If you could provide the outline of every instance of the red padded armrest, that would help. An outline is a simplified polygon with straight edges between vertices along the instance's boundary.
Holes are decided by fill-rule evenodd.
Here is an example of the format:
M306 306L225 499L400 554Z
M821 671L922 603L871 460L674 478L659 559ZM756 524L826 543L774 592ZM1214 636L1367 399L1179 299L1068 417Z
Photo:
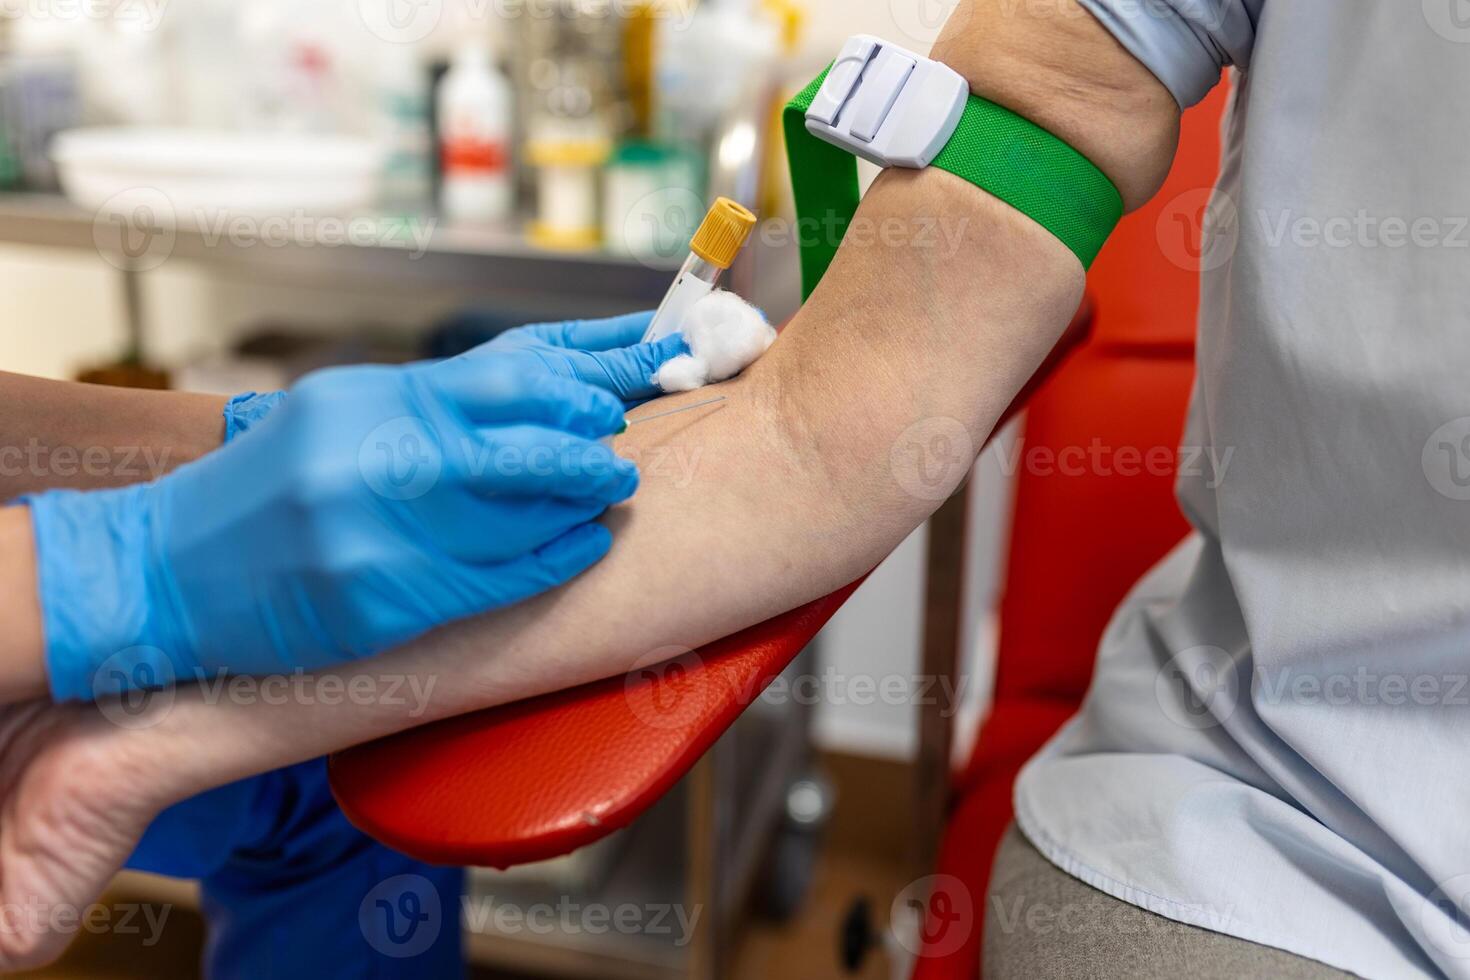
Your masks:
M425 861L503 867L559 856L624 827L666 793L804 647L861 583L855 582L834 593L707 646L675 663L428 725L334 754L330 760L331 786L344 813L355 826L389 846ZM1005 415L1018 411L1033 390L1087 334L1092 320L1085 301L1063 339Z
M828 621L859 583L700 649L698 654L654 668L419 728L337 754L329 761L332 788L350 821L381 842L426 861L503 867L557 856L590 843L627 824L667 792Z

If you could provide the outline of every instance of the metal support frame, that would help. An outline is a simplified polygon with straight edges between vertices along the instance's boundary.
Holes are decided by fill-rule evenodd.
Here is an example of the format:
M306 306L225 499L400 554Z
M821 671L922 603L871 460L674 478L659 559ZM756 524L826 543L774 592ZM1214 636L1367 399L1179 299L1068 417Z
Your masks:
M923 612L922 674L929 679L955 678L962 654L966 584L965 572L970 520L968 479L930 518L928 533ZM919 731L920 743L916 774L916 819L915 859L921 876L930 874L936 862L938 847L947 818L951 792L952 724L943 704L920 706Z

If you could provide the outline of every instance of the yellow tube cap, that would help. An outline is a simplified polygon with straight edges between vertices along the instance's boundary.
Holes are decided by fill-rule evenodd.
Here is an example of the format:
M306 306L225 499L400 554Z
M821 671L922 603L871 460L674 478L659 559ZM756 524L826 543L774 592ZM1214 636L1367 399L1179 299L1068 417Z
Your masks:
M728 269L744 245L756 223L756 216L746 208L731 199L719 197L710 209L691 242L691 251L706 261L723 269Z

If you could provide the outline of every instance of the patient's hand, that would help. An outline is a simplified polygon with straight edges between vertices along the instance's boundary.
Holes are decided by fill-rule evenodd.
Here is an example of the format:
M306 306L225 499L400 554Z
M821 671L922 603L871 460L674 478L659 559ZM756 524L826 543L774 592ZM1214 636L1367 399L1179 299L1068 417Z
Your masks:
M150 821L164 807L169 789L166 758L143 759L135 750L139 742L94 706L33 702L0 709L0 971L9 972L44 964L62 953L88 909L126 859Z

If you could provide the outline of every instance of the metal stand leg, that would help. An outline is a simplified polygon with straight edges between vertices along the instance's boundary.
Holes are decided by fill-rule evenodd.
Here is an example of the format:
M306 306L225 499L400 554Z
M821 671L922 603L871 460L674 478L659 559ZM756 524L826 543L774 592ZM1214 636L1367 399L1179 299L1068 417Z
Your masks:
M718 980L722 972L722 963L729 950L722 949L725 930L718 877L719 853L718 785L715 752L710 752L700 759L687 777L688 793L687 876L685 900L689 905L688 915L700 908L700 915L693 940L690 944L688 976L693 980Z
M127 340L123 361L139 365L146 363L146 353L145 316L142 274L137 268L126 267L120 270L122 289L124 320Z
M958 668L964 623L965 572L969 517L968 480L930 519L927 550L923 643L923 673L926 678L953 678ZM917 767L917 809L916 858L921 876L930 874L935 865L939 841L946 821L950 790L951 720L944 704L921 706L919 761Z

